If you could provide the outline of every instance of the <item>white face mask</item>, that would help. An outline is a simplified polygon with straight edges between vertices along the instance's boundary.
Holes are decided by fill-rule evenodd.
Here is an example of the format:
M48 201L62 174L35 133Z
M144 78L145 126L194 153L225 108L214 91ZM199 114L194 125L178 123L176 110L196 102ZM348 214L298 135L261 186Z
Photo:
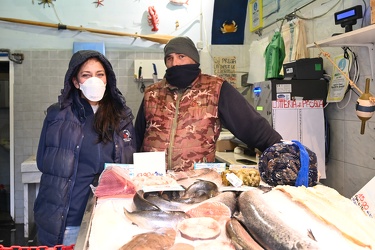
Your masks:
M88 79L83 83L80 83L80 89L83 93L86 98L91 101L95 101L93 102L99 101L103 98L106 87L103 81L99 78L95 77L92 77Z

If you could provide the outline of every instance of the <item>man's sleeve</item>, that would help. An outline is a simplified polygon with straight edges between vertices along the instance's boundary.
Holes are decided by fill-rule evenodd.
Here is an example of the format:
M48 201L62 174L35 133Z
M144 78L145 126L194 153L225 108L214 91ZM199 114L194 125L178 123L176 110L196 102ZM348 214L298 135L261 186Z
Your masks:
M219 117L223 126L227 129L237 138L246 144L249 148L256 148L261 151L263 151L267 148L278 142L282 139L281 135L276 131L272 127L267 120L258 113L249 103L235 88L225 81L222 86L219 99Z

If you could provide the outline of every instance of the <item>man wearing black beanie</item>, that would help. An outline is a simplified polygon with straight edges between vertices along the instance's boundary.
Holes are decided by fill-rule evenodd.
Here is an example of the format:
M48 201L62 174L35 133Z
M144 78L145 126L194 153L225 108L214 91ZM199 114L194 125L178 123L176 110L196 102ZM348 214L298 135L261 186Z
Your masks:
M204 74L200 70L200 60L199 53L192 40L187 37L175 37L168 42L164 49L164 59L167 69L164 79L147 87L144 93L144 98L139 109L135 125L137 141L137 150L145 152L162 151L166 152L166 170L182 171L193 170L195 162L215 162L216 142L223 126L230 131L239 139L250 147L262 151L283 139L271 126L247 101L233 86L220 77Z

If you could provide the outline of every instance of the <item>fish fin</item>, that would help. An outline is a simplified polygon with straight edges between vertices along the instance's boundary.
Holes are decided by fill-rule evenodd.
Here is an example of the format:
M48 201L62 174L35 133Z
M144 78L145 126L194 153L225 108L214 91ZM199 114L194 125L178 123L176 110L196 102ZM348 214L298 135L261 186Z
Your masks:
M309 238L310 238L315 241L317 241L311 229L306 230L308 231L308 234L307 234Z
M264 192L262 193L266 193L272 190L272 187L265 186L263 185L259 185L258 188L259 189L262 191Z

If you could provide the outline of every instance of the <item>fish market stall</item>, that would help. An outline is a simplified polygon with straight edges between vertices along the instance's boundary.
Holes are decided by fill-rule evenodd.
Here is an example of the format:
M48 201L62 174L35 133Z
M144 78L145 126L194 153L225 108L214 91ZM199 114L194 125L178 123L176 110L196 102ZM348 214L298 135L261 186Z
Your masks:
M109 177L111 181L123 179L118 183L123 183L123 192L105 197L96 189L93 197L89 200L75 249L93 250L98 249L259 249L375 249L375 220L367 216L349 199L342 196L335 190L320 184L309 187L285 185L270 186L261 180L255 186L242 185L234 188L222 174L208 168L189 172L178 173L170 178L162 179L160 185L171 189L162 192L172 196L164 197L150 188L158 186L154 179L149 186L144 183L149 181L147 177L142 180L128 179L124 174ZM176 183L186 188L182 191L177 191L173 188ZM242 176L234 170L230 173Z

